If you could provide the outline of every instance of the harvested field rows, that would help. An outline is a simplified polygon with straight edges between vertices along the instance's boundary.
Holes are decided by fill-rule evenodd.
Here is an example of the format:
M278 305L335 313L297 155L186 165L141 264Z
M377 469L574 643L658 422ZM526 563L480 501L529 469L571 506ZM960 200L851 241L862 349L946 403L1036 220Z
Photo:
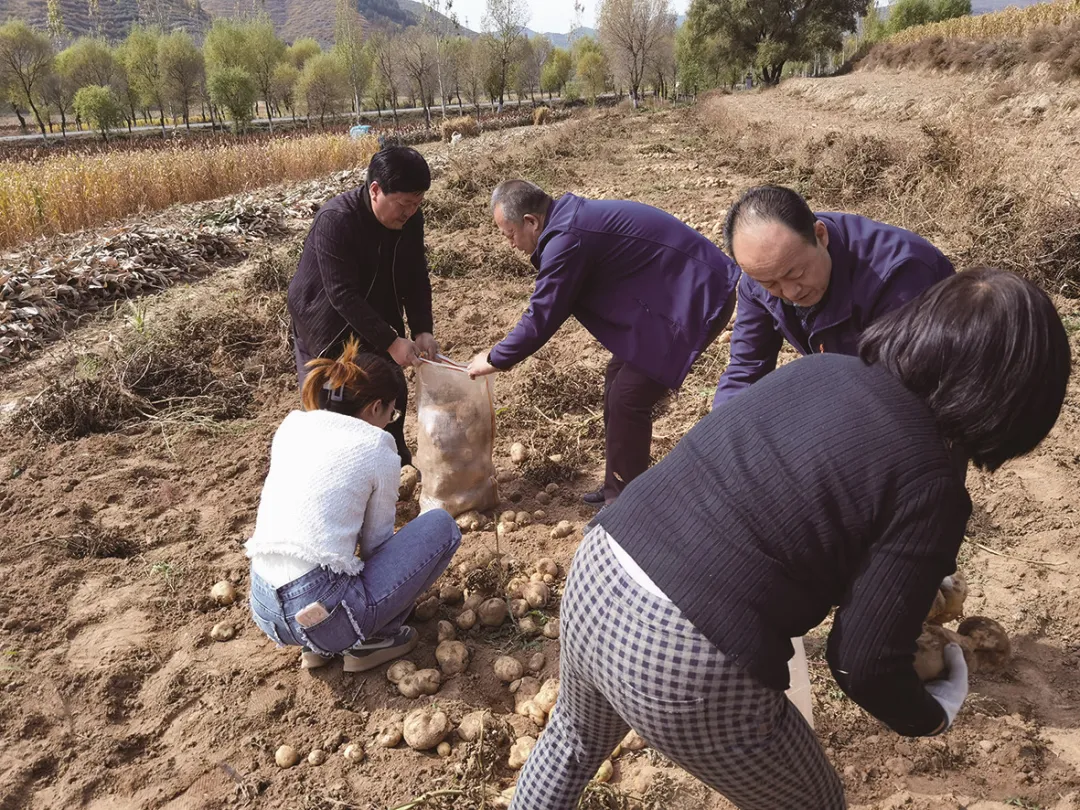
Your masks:
M297 399L282 330L283 290L305 219L282 216L289 236L246 237L251 258L105 318L98 318L0 374L0 400L23 402L0 450L0 741L0 808L178 808L492 808L515 774L507 765L512 739L538 733L542 716L515 713L515 699L492 667L506 653L534 669L535 687L558 673L558 641L521 624L456 631L472 655L466 672L445 677L436 696L406 699L379 669L367 677L343 674L339 666L302 674L291 651L275 650L246 615L247 570L241 547L253 525L272 432ZM942 188L891 140L864 149L854 142L862 127L901 128L894 119L857 118L846 136L818 143L814 104L747 95L659 113L606 113L539 131L510 131L453 146L424 147L438 176L426 207L438 335L449 355L462 360L501 337L520 315L531 288L529 266L508 251L488 218L487 195L497 181L516 174L544 183L551 191L637 199L672 211L717 240L725 209L747 185L768 178L800 183L819 206L842 205L872 215L918 218ZM827 674L822 630L808 639L817 731L844 777L852 807L1075 810L1080 804L1080 606L1076 482L1080 469L1080 391L1074 383L1060 424L1041 450L992 476L970 475L976 510L961 563L972 587L969 609L1001 620L1015 639L1016 659L1004 675L976 680L958 726L942 737L909 741L892 735L846 699ZM540 355L495 380L499 423L495 458L512 508L546 515L500 540L507 565L480 565L497 545L493 525L470 534L440 586L502 588L549 557L565 571L581 534L554 539L551 528L563 520L580 529L591 513L579 505L580 494L595 487L602 458L601 383L606 354L582 329L568 324ZM582 807L682 810L729 807L650 749L632 745L615 760L611 782L592 785ZM378 745L380 733L409 710L434 701L456 725L474 710L490 710L507 730L474 741L452 735L449 757ZM704 413L727 356L720 342L700 361L678 396L663 403L653 454L664 455ZM933 234L954 256L974 260L1007 257L1004 242L975 235L981 219L956 207ZM1040 277L1072 293L1076 270L1041 228L1019 240ZM460 612L450 587L434 602L412 662L434 668L439 619L454 620ZM329 751L325 764L279 769L273 759L280 745ZM137 404L116 423L90 420L91 393ZM1026 227L1039 211L1026 188L1005 184ZM561 573L534 621L556 624ZM241 598L221 607L209 595L218 580L232 580ZM1062 305L1080 348L1080 305L1061 296ZM972 178L968 147L961 140L953 178ZM508 448L517 441L534 451L527 465L512 464ZM215 643L208 633L217 624L229 624L236 637ZM244 204L260 205L303 194L279 190ZM363 762L343 755L350 742L366 749ZM172 227L189 229L192 212L182 211ZM905 193L892 184L899 178L919 182ZM411 501L399 507L400 520L416 513ZM56 255L74 255L81 245L67 244Z

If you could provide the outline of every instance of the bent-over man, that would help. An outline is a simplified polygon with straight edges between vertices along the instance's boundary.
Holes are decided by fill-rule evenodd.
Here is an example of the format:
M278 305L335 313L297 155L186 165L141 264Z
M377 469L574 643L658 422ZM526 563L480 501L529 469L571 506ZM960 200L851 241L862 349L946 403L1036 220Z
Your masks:
M568 193L555 200L533 183L512 179L497 186L491 200L496 224L512 246L529 254L538 274L529 307L511 333L490 351L477 354L468 368L472 377L508 370L541 348L572 314L612 355L605 377L604 405L606 468L603 488L584 497L593 506L612 502L627 484L649 468L653 407L669 390L679 388L696 359L726 326L734 310L738 268L717 246L670 214L650 206L630 201L588 200Z
M921 294L926 289L955 272L951 263L937 248L915 233L853 214L839 213L814 213L800 194L784 187L762 186L749 189L728 211L724 232L726 248L744 272L738 286L739 303L730 346L730 361L719 382L713 404L714 408L775 369L784 338L802 355L827 352L855 355L859 337L873 321Z

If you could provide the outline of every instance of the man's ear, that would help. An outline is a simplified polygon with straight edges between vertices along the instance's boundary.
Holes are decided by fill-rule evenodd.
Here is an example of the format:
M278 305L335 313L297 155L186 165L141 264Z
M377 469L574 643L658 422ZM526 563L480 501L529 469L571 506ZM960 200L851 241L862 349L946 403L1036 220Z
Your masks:
M824 222L817 220L814 227L816 237L818 242L822 247L827 248L829 243L829 233L827 227Z
M378 182L379 181L372 180L369 187L369 192L372 197L382 194L382 190Z
M525 214L523 217L523 221L529 224L529 225L538 229L542 227L541 219L537 216L532 214Z

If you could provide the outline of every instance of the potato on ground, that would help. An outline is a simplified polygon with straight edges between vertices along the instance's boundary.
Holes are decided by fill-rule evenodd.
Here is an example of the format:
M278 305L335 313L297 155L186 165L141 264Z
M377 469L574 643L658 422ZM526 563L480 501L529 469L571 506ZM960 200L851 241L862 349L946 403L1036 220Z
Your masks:
M466 742L474 742L482 736L488 736L504 730L500 721L488 710L478 710L465 715L462 719L457 729L457 734L460 739Z
M451 726L448 716L441 710L430 706L425 708L416 710L406 716L403 727L403 736L408 745L415 750L429 750L438 746L450 732Z
M529 604L533 608L542 608L546 606L550 598L550 590L546 584L542 582L530 582L522 588L522 596Z
M542 686L537 694L533 699L534 703L547 714L550 714L556 704L559 693L559 679L548 679Z
M508 615L508 608L505 600L497 598L493 598L487 600L481 604L478 613L480 622L486 626L493 627L498 627L505 621Z
M467 669L470 657L469 651L465 644L459 641L447 640L438 645L435 653L437 662L444 675L449 676L460 674Z
M522 678L524 672L524 668L518 660L509 656L501 656L494 661L493 669L497 677L505 683L511 683Z
M411 699L417 698L421 695L433 695L437 693L441 685L441 675L439 671L434 669L424 669L405 676L397 684L398 691L405 697Z
M524 765L535 746L537 741L534 737L529 736L518 739L510 749L508 765L511 769L517 770L524 766Z

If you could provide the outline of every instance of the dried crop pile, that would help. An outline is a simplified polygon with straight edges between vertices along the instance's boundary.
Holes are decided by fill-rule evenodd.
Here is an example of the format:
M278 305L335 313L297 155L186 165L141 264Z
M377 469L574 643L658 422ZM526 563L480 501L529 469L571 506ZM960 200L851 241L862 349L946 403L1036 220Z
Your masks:
M0 360L9 361L22 356L57 334L80 315L94 312L114 301L160 291L180 281L191 279L209 271L212 263L237 257L240 252L233 241L212 231L181 232L145 227L135 227L89 245L68 256L40 261L32 259L21 267L0 267Z

